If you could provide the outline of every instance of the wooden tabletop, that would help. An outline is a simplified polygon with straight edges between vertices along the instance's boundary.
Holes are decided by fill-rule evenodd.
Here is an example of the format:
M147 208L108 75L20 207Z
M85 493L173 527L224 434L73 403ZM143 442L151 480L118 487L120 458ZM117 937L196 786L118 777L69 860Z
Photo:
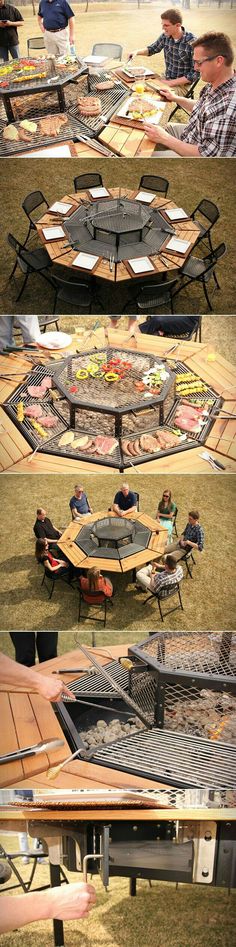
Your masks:
M176 237L189 241L189 246L186 254L177 254L172 252L148 253L147 245L147 253L154 267L154 271L143 274L141 278L149 278L158 274L180 269L191 252L199 234L199 227L197 223L191 219L173 224ZM46 249L52 261L71 269L78 254L78 250L68 250L68 239L66 235L62 238L51 242L46 240L43 233L43 227L60 225L60 218L47 211L39 220L36 225L39 236ZM96 277L115 283L137 279L136 275L129 271L124 260L115 264L111 273L109 260L100 256L95 272ZM89 192L85 190L79 192L66 195L61 198L65 203L72 203L75 211L85 201L89 201L92 206L94 202ZM139 189L116 188L108 188L111 198L126 198L134 201ZM169 199L155 195L150 208L174 209L177 205ZM74 273L85 273L83 268L75 266ZM106 199L104 199L104 214L106 210ZM67 248L63 254L63 247Z
M67 139L59 143L59 142L45 146L38 146L38 148L17 153L14 157L19 157L24 158L33 157L37 158L40 152L40 157L47 157L55 152L55 157L57 157L57 152L59 148L62 148L66 145L69 150L69 156L72 157L89 158L100 157L100 151L99 146L96 150L96 140L94 143L93 147L89 147L89 143L75 142L71 139Z
M52 707L46 700L31 692L27 693L22 689L17 692L12 686L0 685L0 711L4 726L1 731L0 750L1 755L34 744L44 739L55 738L62 738L66 741L61 749L50 753L50 758L44 754L21 761L0 765L0 788L11 786L22 788L87 788L115 787L120 788L132 787L143 788L169 788L165 784L131 775L94 764L79 760L69 763L53 782L48 782L47 773L50 766L58 763L69 757L71 751ZM78 648L57 658L36 666L36 673L47 674L59 668L83 666L85 670L89 665L89 661ZM108 663L112 660L128 654L128 645L117 645L110 647L92 650L101 665ZM79 677L78 672L74 675L63 675L63 680L68 683Z
M25 832L27 823L34 822L54 822L95 821L107 822L107 818L110 822L119 821L133 821L152 822L184 820L194 822L212 821L227 822L235 821L236 815L236 810L232 808L208 808L204 807L196 809L188 808L173 808L136 809L102 809L86 810L82 809L72 810L28 809L8 810L0 809L0 826L4 834L8 832Z
M85 525L91 525L108 516L112 519L117 515L111 511L105 510L91 514L86 514L82 516L80 521L72 522L63 533L58 544L62 551L73 564L76 567L87 569L94 567L101 569L107 569L111 572L118 572L122 574L130 570L140 567L146 563L162 557L168 537L168 530L155 520L151 518L148 514L140 512L126 514L125 519L135 521L147 527L151 533L147 547L137 553L122 559L103 558L102 551L102 547L99 554L99 549L97 556L88 557L76 543L75 540Z
M91 461L82 461L41 453L34 454L26 439L0 406L0 471L43 473L70 473L73 477L86 472L106 474L116 472L116 468L96 465ZM232 413L236 413L236 392L235 367L227 360L207 344L181 340L172 357L184 361L190 370L196 371L222 397L225 408ZM59 360L71 352L92 350L96 347L110 345L118 346L124 350L133 350L164 357L172 345L176 344L176 339L157 336L151 336L140 333L137 338L129 338L127 331L109 328L107 340L103 325L94 332L85 332L79 337L75 334L69 347L54 353L41 349L36 355L35 359L46 363ZM212 468L201 457L203 447L199 446L187 451L148 461L144 464L135 466L136 473L184 474L213 474ZM212 456L221 459L227 473L236 473L236 425L235 420L220 419L215 421L205 445L210 451ZM0 356L0 405L6 400L32 369L32 362L20 355Z

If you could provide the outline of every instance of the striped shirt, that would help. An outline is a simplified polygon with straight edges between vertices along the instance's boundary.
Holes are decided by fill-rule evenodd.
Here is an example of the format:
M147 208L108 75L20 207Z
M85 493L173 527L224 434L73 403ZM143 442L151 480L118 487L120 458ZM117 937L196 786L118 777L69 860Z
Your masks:
M148 48L148 55L151 56L164 50L165 68L165 78L170 80L184 76L189 82L193 82L196 77L193 64L193 52L191 44L195 38L191 32L187 32L182 27L182 36L179 40L175 40L171 37L167 37L164 33L152 44Z
M181 565L176 565L176 569L171 573L164 570L160 573L158 572L153 574L151 581L151 587L155 593L159 592L165 586L170 586L180 582L183 578L183 570Z
M184 541L190 542L197 543L199 551L202 551L204 546L204 528L197 522L193 525L187 522L183 535Z
M213 91L211 85L207 84L201 92L199 98L195 104L189 121L181 135L181 140L185 141L191 144L197 144L201 157L231 157L236 156L236 75L233 76Z

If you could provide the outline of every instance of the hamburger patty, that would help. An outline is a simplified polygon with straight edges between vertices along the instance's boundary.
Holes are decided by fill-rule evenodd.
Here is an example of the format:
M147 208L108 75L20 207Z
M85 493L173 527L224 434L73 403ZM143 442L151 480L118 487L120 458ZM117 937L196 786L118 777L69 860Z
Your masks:
M94 117L102 113L102 106L101 101L99 97L91 96L85 96L83 97L79 97L77 101L79 109L80 114L86 117Z

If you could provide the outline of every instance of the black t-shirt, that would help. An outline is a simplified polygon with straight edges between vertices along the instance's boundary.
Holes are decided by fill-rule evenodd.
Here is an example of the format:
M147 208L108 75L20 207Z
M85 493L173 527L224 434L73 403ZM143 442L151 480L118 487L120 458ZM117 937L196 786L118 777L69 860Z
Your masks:
M9 48L17 46L19 41L17 29L14 27L0 27L0 47ZM23 18L20 12L15 7L8 4L3 4L0 8L0 21L9 20L15 22L23 21Z
M131 508L137 505L137 498L134 492L130 491L129 492L126 497L122 492L123 491L118 491L115 496L114 501L115 505L116 503L122 511L127 511Z
M49 518L45 517L45 520L43 521L36 519L34 526L34 532L37 539L58 539L60 536L60 532L56 529L54 527Z

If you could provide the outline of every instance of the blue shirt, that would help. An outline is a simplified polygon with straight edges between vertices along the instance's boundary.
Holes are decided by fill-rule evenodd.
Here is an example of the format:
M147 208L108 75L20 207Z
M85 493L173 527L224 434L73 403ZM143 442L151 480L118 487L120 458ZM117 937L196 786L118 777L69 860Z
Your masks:
M193 61L193 50L191 44L195 37L191 32L186 32L182 27L182 37L177 41L163 33L155 42L148 47L148 52L149 56L159 53L163 48L166 69L165 74L166 79L175 79L184 76L190 83L196 78L196 74L194 70Z
M76 509L77 513L81 514L85 514L91 511L88 502L87 497L85 493L82 493L81 497L79 498L73 496L70 501L69 505L72 512L72 509Z
M197 522L194 524L187 523L183 535L185 541L193 542L198 544L198 550L202 552L204 545L204 531L202 526Z
M69 19L74 16L74 13L66 0L50 0L40 0L39 5L38 14L43 20L44 28L49 31L58 31L67 27Z
M135 506L137 506L137 498L134 492L130 491L129 492L127 496L126 496L121 492L123 491L118 491L115 496L114 501L114 503L118 505L121 510L126 511Z

